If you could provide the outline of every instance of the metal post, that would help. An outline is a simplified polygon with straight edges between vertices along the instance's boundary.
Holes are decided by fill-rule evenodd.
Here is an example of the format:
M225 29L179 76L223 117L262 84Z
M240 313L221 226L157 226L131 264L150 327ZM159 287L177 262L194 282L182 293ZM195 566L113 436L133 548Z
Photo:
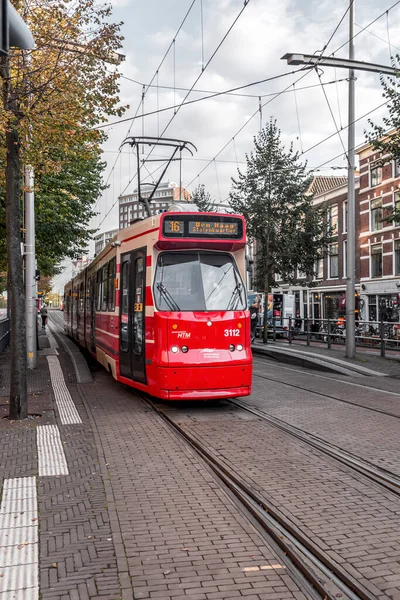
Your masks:
M380 324L380 348L381 352L380 352L382 357L385 357L385 348L384 329L384 324L382 315L382 311L381 309Z
M327 346L330 351L331 348L331 323L329 318L328 317L327 326Z
M277 317L273 316L273 341L276 342L276 318Z
M25 285L26 309L26 329L27 351L27 363L28 369L35 369L37 354L36 347L36 335L37 313L35 305L36 297L36 289L35 246L35 221L34 198L34 175L32 166L27 165L24 167L25 205Z
M289 331L288 338L289 344L292 344L292 319L293 318L289 317ZM282 321L283 323L283 320Z
M306 328L307 334L307 346L310 346L310 320L311 319L307 318L307 325L306 323L307 330Z
M354 358L356 353L355 338L355 151L355 80L354 69L349 69L349 107L348 148L348 216L347 239L347 267L346 304L346 354L347 358ZM354 0L350 0L349 17L349 60L354 59Z

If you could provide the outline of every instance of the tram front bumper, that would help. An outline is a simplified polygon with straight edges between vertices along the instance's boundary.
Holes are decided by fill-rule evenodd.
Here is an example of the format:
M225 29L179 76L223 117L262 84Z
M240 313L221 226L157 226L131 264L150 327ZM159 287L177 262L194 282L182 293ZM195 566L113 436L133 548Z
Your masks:
M160 397L167 399L174 399L179 400L225 398L239 396L246 396L251 393L252 377L252 363L224 366L195 366L163 367L159 368Z

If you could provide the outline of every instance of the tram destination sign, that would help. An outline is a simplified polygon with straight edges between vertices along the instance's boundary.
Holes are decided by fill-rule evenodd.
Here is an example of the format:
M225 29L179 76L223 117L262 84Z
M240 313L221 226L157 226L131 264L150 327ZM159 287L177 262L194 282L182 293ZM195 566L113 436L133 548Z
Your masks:
M164 217L163 224L163 235L166 237L182 237L186 238L195 237L221 239L241 239L243 236L243 224L240 218L231 216L201 215L197 218L192 214L190 215L169 215Z

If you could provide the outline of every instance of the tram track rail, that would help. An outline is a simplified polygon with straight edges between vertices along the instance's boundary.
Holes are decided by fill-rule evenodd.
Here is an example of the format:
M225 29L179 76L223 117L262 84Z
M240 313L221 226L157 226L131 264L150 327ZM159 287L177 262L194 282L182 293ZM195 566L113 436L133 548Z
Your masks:
M335 600L339 597L355 600L375 600L375 596L358 580L351 575L340 565L335 562L313 541L303 532L271 502L263 498L234 472L208 447L196 436L188 432L149 397L139 394L140 398L179 436L210 469L218 481L227 491L244 514L250 515L257 523L257 528L268 544L279 551L279 558L287 567L290 574L298 572L297 581L300 577L309 597L314 599Z
M327 394L323 392L304 386L292 383L285 382L278 379L257 373L253 371L253 378L256 377L270 381L278 384L308 392L318 395L325 398L353 406L362 409L400 419L400 415L392 412L383 410L376 407L371 407L337 397L331 394ZM400 399L400 395L395 393L370 387L357 384L360 387L364 387L370 390L373 389L378 392L389 393L396 396ZM343 383L342 381L331 378L325 378L332 380ZM299 372L306 374L305 372L301 371Z
M318 437L286 422L255 407L249 406L242 401L237 399L232 399L231 403L248 412L266 421L271 425L292 436L326 455L336 460L382 487L400 497L400 478L391 472L372 463Z

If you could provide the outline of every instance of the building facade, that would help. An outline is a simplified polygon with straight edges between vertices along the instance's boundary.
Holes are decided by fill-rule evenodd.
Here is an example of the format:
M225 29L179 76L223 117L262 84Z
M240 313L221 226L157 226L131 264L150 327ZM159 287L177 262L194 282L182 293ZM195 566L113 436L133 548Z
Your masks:
M400 223L390 218L393 209L400 210L400 165L389 156L384 156L372 148L370 144L366 144L357 149L360 164L359 213L360 226L359 233L360 263L360 293L362 308L362 319L376 321L382 317L384 321L399 322L400 262Z
M94 237L95 247L95 255L98 255L102 250L118 232L118 230L113 230L105 232L99 234Z
M190 202L191 196L187 190L178 186L173 182L162 182L158 187L153 196L150 206L154 214L167 210L172 203L181 201ZM136 220L147 217L146 209L143 203L138 201L138 191L136 188L132 194L125 195L119 197L119 229L123 229ZM141 194L142 198L149 198L154 188L153 184L143 183L141 186Z
M310 318L317 323L322 319L336 319L345 312L345 302L347 270L346 266L347 238L347 177L329 176L315 176L308 193L313 194L313 203L316 208L326 208L327 228L332 239L326 256L319 259L315 265L315 274L312 283L305 273L297 273L298 285L291 285L281 282L277 276L277 287L271 291L293 295L294 318L302 321L304 328L304 319ZM359 280L359 251L356 247L356 266L357 288ZM356 216L358 213L358 178L356 184ZM356 227L358 232L359 225L356 218Z

